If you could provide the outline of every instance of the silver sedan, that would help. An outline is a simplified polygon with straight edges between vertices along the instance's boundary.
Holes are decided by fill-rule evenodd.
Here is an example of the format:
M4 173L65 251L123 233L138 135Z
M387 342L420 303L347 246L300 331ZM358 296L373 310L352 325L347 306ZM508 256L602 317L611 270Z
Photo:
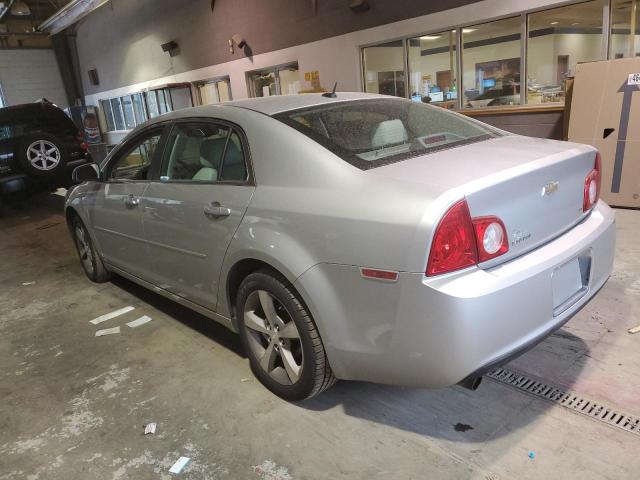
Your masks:
M297 400L317 395L340 379L436 388L459 384L475 389L484 372L517 356L563 325L603 286L612 271L615 237L614 214L599 198L601 170L599 153L590 146L513 135L436 107L395 98L363 94L341 93L252 99L182 110L155 119L135 129L100 165L80 166L73 174L81 184L70 191L64 208L85 271L92 281L105 281L115 272L212 318L239 333L254 373L265 386L284 399Z

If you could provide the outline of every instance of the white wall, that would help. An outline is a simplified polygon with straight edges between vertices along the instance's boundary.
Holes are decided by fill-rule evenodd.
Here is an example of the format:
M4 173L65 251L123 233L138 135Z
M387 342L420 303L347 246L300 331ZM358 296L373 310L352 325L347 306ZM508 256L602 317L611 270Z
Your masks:
M66 95L58 66L53 50L49 49L17 49L13 50L0 50L0 82L4 95L5 102L9 106L17 104L32 102L40 98L46 98L61 107L68 107Z

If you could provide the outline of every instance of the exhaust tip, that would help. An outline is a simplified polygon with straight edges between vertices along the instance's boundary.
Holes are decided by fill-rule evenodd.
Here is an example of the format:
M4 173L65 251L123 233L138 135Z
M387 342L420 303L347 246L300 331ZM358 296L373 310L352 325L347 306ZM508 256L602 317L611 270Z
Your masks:
M476 376L474 377L468 377L458 383L458 385L467 389L474 391L479 387L482 381L482 376Z

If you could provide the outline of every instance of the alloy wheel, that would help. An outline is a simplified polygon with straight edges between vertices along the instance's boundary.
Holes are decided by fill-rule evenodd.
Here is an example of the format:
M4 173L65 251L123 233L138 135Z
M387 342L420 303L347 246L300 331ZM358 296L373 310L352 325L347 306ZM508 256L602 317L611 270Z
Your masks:
M94 272L93 257L91 247L87 238L87 234L84 228L80 225L76 225L75 229L75 233L76 243L81 261L86 271L90 274Z
M60 163L61 155L59 148L53 143L47 140L39 140L30 144L27 150L27 160L33 167L39 170L46 171L52 170Z
M303 367L303 352L299 333L293 318L279 300L265 290L256 290L250 294L245 303L244 312L244 326L246 330L249 346L259 365L265 372L282 385L293 385L300 379Z

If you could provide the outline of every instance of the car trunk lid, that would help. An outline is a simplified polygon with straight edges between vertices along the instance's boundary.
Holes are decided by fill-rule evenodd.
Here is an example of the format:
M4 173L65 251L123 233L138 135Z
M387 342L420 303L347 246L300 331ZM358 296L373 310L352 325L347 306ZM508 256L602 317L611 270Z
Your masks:
M435 186L440 189L440 202L434 202L442 205L440 216L449 205L462 197L466 198L472 217L496 215L505 223L509 244L509 252L482 265L488 267L515 257L551 240L569 229L581 220L585 214L582 209L585 179L595 164L595 149L584 145L511 135L494 139L417 157L368 171L369 173L399 180L428 184L431 192Z

